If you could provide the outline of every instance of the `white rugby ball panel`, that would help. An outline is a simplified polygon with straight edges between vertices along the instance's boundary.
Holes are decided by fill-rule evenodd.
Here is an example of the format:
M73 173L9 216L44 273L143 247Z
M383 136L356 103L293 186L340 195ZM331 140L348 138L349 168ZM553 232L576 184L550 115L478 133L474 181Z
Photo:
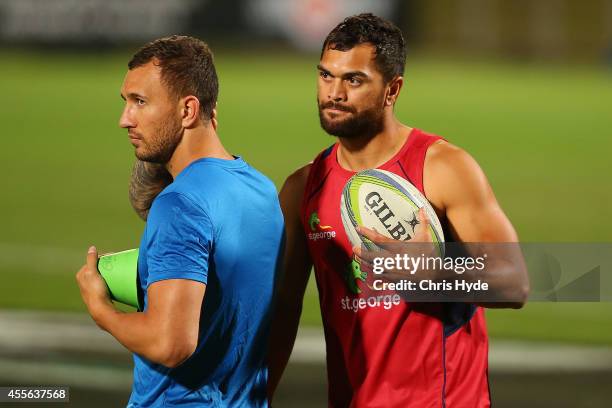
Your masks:
M358 245L362 243L370 248L374 245L368 240L357 233L356 226L362 225L375 230L388 237L399 240L407 240L412 238L417 221L419 208L423 208L430 223L430 232L433 240L443 252L442 244L444 240L442 228L434 209L418 189L405 179L393 173L383 170L374 169L360 172L353 176L345 185L341 198L341 213L343 225L352 245Z

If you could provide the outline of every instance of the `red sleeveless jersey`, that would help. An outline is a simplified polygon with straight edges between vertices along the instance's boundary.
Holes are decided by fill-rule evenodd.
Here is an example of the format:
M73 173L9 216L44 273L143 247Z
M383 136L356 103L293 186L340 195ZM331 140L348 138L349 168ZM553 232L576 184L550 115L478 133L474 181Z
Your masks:
M483 308L461 303L407 303L395 296L367 289L372 276L360 280L355 273L352 248L341 221L340 208L341 193L345 184L354 173L343 168L337 163L337 143L317 156L311 167L301 209L301 217L306 235L310 255L314 265L326 342L329 407L419 407L448 407L473 408L490 406L490 395L488 383L488 341ZM423 170L425 155L429 146L440 138L415 129L411 133L402 149L390 160L379 168L392 172L407 179L423 193Z

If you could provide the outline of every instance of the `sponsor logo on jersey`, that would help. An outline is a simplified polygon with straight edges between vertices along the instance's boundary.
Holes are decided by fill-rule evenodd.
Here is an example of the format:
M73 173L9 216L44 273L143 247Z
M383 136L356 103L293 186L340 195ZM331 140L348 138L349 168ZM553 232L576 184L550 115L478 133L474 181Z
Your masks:
M367 272L362 271L360 265L356 260L352 260L352 262L345 267L344 276L344 280L348 290L353 294L359 294L362 292L358 285L358 281L365 282L367 277Z
M309 228L310 226L310 231L307 236L309 240L315 241L323 239L327 240L332 239L336 237L336 232L332 228L334 227L326 225L322 225L318 215L315 210L310 216L308 222Z

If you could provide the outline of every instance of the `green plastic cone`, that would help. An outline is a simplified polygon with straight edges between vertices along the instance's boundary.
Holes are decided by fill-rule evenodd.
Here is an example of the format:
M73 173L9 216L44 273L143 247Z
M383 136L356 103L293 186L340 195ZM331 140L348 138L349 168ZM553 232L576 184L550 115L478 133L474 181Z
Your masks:
M137 271L138 249L132 249L111 254L101 256L98 261L98 268L110 291L112 299L127 305L139 308L137 281Z

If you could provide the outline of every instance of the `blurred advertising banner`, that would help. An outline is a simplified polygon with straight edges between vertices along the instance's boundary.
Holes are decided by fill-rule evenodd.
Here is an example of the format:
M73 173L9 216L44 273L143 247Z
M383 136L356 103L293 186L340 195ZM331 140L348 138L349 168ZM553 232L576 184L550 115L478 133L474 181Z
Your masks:
M247 20L253 28L260 32L279 35L289 40L292 44L300 49L310 51L320 49L323 41L328 33L340 22L348 16L365 12L369 12L391 20L397 20L398 0L338 0L334 1L322 0L289 0L285 1L271 0L248 0L246 6Z
M319 51L326 34L346 17L363 12L370 12L389 19L400 26L411 49L420 49L451 55L461 54L470 55L501 56L525 60L579 60L595 62L612 60L612 0L435 0L223 0L0 0L0 43L12 45L46 44L55 45L117 45L138 43L171 34L192 34L215 43L232 44L250 48L255 44L288 44L302 51Z
M119 44L140 42L175 33L198 35L207 38L244 43L253 39L286 41L299 49L308 50L318 49L323 39L330 30L347 16L362 12L371 12L395 21L400 19L399 0L337 0L332 2L323 0L228 0L221 2L205 0L0 0L0 42L6 44L51 44L56 45Z
M559 60L580 60L595 61L607 58L612 50L612 0L445 0L411 0L412 11L418 15L416 22L420 27L420 40L430 48L446 52L462 51L471 54L500 55L518 59Z
M171 1L161 0L0 0L0 41L7 43L17 43L78 44L94 42L115 43L149 40L160 35L183 31L188 21L189 14L196 6L207 2L203 0L175 0Z

